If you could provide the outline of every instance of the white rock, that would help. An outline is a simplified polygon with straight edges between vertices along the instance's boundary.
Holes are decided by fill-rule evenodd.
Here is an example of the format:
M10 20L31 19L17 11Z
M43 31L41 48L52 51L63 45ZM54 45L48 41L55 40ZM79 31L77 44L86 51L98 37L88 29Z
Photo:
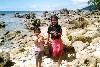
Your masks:
M75 41L72 45L75 49L76 52L78 52L82 50L88 46L87 43L83 43L82 41Z
M88 31L84 34L86 37L90 37L95 38L100 36L99 32L97 31Z
M100 58L100 51L97 51L93 52L93 54L96 58Z

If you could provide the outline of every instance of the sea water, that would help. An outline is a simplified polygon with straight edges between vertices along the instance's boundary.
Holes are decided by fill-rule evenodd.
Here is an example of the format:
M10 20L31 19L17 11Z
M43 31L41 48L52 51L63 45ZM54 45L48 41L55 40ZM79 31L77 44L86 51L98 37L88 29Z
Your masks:
M26 14L30 12L30 11L0 11L0 14L6 14L4 16L0 15L0 21L1 21L5 22L6 26L6 27L0 30L0 36L4 36L2 35L8 31L20 31L26 33L30 32L26 29L24 24L25 22L24 23L24 18L18 18L14 17L14 14L17 13L22 14ZM5 41L4 45L0 46L0 50L6 51L4 50L9 51L10 51L12 47L13 43L12 45L10 41ZM37 15L36 16L42 15L43 12L41 11L31 11ZM4 35L5 39L6 39L6 38Z

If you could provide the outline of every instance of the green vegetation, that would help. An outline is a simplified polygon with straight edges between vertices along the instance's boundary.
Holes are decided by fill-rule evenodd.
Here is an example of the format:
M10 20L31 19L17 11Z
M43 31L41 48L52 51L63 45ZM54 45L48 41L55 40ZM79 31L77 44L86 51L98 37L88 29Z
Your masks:
M94 5L97 10L100 10L100 0L89 0L88 3L90 5Z

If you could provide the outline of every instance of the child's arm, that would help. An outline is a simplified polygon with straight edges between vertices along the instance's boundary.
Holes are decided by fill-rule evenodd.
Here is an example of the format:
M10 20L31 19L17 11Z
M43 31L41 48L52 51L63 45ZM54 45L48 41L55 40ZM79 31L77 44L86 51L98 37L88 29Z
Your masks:
M62 33L57 33L58 35L62 35Z
M48 36L47 41L49 41L50 35L48 32Z
M48 44L50 40L49 41L51 32L51 27L49 25L47 33L48 33L48 35L46 45Z
M44 39L44 37L42 35L39 40L40 40L41 44L45 44Z
M38 43L38 39L36 39L35 41L34 39L34 44L37 45Z
M47 42L48 42L50 37L51 27L49 25L48 30L47 32L48 34Z
M48 37L46 43L45 42L46 45L49 44L50 39L49 41L50 38L50 34L48 32Z
M32 38L33 40L33 42L36 46L38 43L39 38L37 36L33 36Z

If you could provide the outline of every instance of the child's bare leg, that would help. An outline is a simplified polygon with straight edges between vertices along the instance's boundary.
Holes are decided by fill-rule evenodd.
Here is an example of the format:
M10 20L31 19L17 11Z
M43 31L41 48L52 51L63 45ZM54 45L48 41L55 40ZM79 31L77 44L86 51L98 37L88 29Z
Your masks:
M42 59L39 59L39 67L41 67L42 61Z
M58 66L60 67L61 61L61 55L58 59Z
M38 59L36 59L36 67L38 67Z
M61 61L60 57L58 60L58 66L60 67Z

